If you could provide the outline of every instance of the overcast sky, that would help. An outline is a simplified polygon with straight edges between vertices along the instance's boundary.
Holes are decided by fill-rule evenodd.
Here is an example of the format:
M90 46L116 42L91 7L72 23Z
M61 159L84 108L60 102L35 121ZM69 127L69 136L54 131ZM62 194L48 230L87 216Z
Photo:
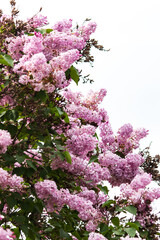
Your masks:
M47 15L51 26L58 20L67 19L73 19L75 23L81 24L86 18L90 18L97 23L97 30L93 37L97 39L107 49L111 51L105 52L94 51L95 61L94 68L82 66L86 72L91 74L91 78L95 80L94 84L89 84L78 87L72 84L72 88L76 91L81 91L85 92L90 89L96 90L102 88L107 88L107 96L104 101L103 106L107 110L110 117L110 121L115 134L119 127L126 123L131 123L134 128L140 127L144 127L149 130L150 134L146 139L142 141L141 148L148 146L152 141L151 150L151 154L160 154L160 0L98 0L100 1L82 0L78 1L72 0L61 0L57 1L49 0L17 0L17 5L20 11L20 17L24 19L31 17L43 6L42 14ZM0 7L5 13L9 14L10 10L9 0L0 0Z

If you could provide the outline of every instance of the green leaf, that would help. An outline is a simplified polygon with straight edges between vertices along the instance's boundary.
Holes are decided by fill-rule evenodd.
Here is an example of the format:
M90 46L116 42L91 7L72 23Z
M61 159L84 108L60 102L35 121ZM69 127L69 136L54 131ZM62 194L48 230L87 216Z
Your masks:
M120 222L118 217L113 217L112 216L111 221L114 225L118 227Z
M116 235L120 235L120 236L124 234L124 232L122 228L120 228L117 230L113 229L113 231Z
M12 230L16 236L17 238L18 239L20 235L19 228L17 227L18 228L13 228Z
M74 236L79 240L81 240L81 238L78 232L77 231L73 231L75 232L72 232L73 237Z
M0 91L2 91L2 89L3 89L9 85L10 81L8 80L6 80L4 84L1 84L0 87ZM6 79L6 77L4 78ZM8 77L8 76L7 75L7 77Z
M131 227L137 229L135 230L139 231L139 228L136 223L130 222L129 221L126 225L127 227L127 225Z
M140 237L141 237L145 239L147 238L148 234L148 232L146 231L141 230L139 231Z
M119 212L123 212L123 208L121 208L118 206L116 206L115 211Z
M25 172L26 168L24 167L17 167L13 169L13 174L15 174L19 176L23 175Z
M49 33L53 31L53 29L46 29L46 33Z
M16 121L19 115L18 111L17 111L13 109L14 110L8 110L5 115L5 117L7 120L11 120Z
M112 204L113 204L117 203L113 200L109 200L107 201L101 205L103 206L101 207L108 207Z
M64 113L64 121L67 123L69 123L69 118L67 114L68 113Z
M52 29L35 29L36 32L40 32L42 34L46 34L47 33L48 34L54 30Z
M97 155L93 155L93 157L92 155L89 161L89 164L93 162L98 162L98 156Z
M24 225L23 225L20 227L23 232L25 235L26 237L28 234L28 227ZM27 240L27 238L25 239ZM28 239L29 239L29 238L28 237Z
M11 196L9 196L9 198L8 196L6 200L9 207L12 208L16 205L17 202L16 199L15 199Z
M108 194L109 191L107 187L106 186L98 185L97 186L104 194Z
M124 228L124 231L127 232L130 237L134 237L136 234L136 229L134 228Z
M34 165L32 161L30 160L26 160L28 166L35 170L36 172L37 169Z
M15 161L14 157L10 155L7 153L6 153L2 155L6 162L10 164L15 162Z
M64 114L64 112L60 109L62 108L56 107L55 107L57 111L60 116Z
M27 220L25 216L19 215L17 216L13 216L14 221L16 221L16 222L21 224L26 223L26 219Z
M67 151L65 151L64 154L67 161L67 162L71 164L72 162L72 160L69 152Z
M134 215L136 215L137 211L136 207L132 206L134 205L130 205L123 208L123 209Z
M11 58L12 57L6 54L2 54L1 52L0 59L0 64L1 64L13 67L13 59Z
M71 66L70 69L70 77L74 80L77 85L78 85L79 79L79 74L77 69L73 66Z
M108 229L108 225L104 224L106 223L101 223L99 224L100 230L101 234L102 233L107 231Z
M48 134L49 135L45 136L44 140L44 144L45 148L47 146L52 146L52 140L50 135Z
M36 92L34 98L37 100L41 100L41 102L46 102L46 101L48 98L48 96L46 92L42 90L38 91L40 92Z
M60 231L60 237L63 238L67 239L72 240L71 236L61 228L59 231Z
M0 118L4 116L6 113L6 109L0 109Z
M20 204L21 208L25 211L29 213L30 212L32 212L34 207L35 207L35 203L34 203L32 198L28 198L30 199L24 199Z
M140 228L142 228L141 224L137 221L133 222Z
M17 162L21 164L27 157L28 156L24 154L22 155L16 155L16 158Z
M12 139L14 137L17 131L18 130L16 126L10 124L7 126L7 130L10 132Z
M47 228L43 231L47 233L48 232L52 232L53 230L53 228L49 227Z

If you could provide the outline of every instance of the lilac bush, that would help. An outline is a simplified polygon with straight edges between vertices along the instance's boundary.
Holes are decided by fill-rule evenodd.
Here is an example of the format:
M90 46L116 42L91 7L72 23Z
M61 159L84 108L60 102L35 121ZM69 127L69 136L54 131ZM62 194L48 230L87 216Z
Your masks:
M148 131L143 128L135 129L128 123L119 128L117 135L113 132L107 111L99 106L108 92L104 89L95 92L91 90L86 97L80 92L75 93L68 87L73 80L77 85L81 78L80 72L76 67L76 63L80 62L93 61L89 50L93 46L99 49L104 49L90 36L96 29L96 23L90 21L73 29L71 19L55 23L52 28L47 28L48 21L46 16L38 14L24 22L15 18L17 14L15 1L11 0L12 12L11 16L7 16L1 13L0 20L1 37L0 42L0 168L0 206L1 210L0 217L0 239L25 239L29 240L58 239L98 240L109 239L158 239L159 232L158 217L152 213L152 202L160 197L160 188L151 189L147 187L152 181L152 175L144 172L141 166L145 161L142 155L134 152L139 146L140 140L148 135ZM112 199L105 183L110 184L112 188L119 186L122 193Z

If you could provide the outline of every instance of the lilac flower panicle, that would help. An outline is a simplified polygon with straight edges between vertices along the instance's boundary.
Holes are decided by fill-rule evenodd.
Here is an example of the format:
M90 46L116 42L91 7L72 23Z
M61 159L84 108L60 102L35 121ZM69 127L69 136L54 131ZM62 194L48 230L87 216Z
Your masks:
M7 148L10 144L11 146L12 141L11 136L9 132L5 130L1 130L0 128L0 153L5 153L7 150Z
M108 238L106 238L101 234L93 232L92 231L89 235L89 236L88 240L105 240Z
M15 239L15 235L14 234L10 229L6 229L6 230L1 227L0 228L0 240L11 240Z
M40 14L38 15L37 15L32 18L28 20L28 24L33 27L36 28L43 27L43 26L48 24L47 16L44 16Z

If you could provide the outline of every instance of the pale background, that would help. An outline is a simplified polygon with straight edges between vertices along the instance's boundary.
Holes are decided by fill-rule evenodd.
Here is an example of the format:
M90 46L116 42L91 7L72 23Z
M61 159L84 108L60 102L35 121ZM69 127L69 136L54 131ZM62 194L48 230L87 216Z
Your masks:
M28 17L32 17L43 6L42 14L47 16L51 26L58 20L67 19L73 19L75 24L81 24L86 18L90 18L97 23L98 27L96 32L93 36L107 49L112 49L108 52L104 52L94 51L95 61L94 68L82 66L86 71L86 73L90 73L95 82L94 84L80 85L80 87L72 86L75 91L81 91L85 92L91 88L94 90L101 88L106 88L108 93L104 101L103 106L107 110L110 117L110 122L115 133L120 126L126 123L131 123L134 128L140 127L144 127L150 131L149 137L142 141L141 150L152 142L151 147L151 151L152 155L160 153L160 62L160 0L101 0L97 1L85 0L78 1L72 0L61 0L57 1L49 0L17 0L17 5L20 11L20 18L26 19ZM0 7L9 15L10 9L9 0L0 0Z

